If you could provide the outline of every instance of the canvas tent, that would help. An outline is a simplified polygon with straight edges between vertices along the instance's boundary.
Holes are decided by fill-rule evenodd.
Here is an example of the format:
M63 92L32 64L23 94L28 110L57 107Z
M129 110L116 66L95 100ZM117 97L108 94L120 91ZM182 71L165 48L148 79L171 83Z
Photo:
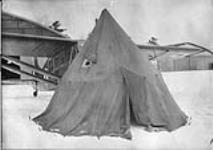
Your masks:
M105 8L102 13L93 31L80 52L76 57L63 76L56 90L54 95L47 108L42 114L33 119L37 123L42 126L44 130L55 132L65 135L72 135L76 136L83 135L91 135L99 137L105 135L116 136L131 139L130 127L133 123L139 126L149 126L162 128L171 131L185 124L187 117L180 109L172 97L167 88L159 71L154 68L149 62L148 59L121 28Z

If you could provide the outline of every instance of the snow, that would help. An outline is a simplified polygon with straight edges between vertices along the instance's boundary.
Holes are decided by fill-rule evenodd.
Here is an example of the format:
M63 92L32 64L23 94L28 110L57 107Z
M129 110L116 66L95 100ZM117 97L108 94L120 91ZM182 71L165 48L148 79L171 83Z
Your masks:
M133 137L132 141L116 137L102 137L98 139L95 137L86 136L78 137L64 137L58 134L47 132L42 130L33 122L28 117L34 117L43 112L50 100L53 93L53 91L40 91L38 97L33 97L33 88L30 84L7 85L3 85L2 89L3 91L2 98L3 96L3 147L6 148L59 148L57 149L67 148L74 149L78 148L110 149L158 149L162 150L169 149L193 149L208 150L213 149L213 145L210 145L210 142L213 137L213 71L191 71L187 72L171 72L163 73L164 78L168 86L176 101L184 112L188 115L192 117L191 124L180 128L172 132L167 132L165 131L156 133L156 132L149 133L142 128L131 127Z

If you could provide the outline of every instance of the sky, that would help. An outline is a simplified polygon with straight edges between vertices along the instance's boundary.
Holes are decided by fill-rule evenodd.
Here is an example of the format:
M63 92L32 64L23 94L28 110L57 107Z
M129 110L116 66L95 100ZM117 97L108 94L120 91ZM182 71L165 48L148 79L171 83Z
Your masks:
M66 32L74 39L86 39L93 28L95 24L95 18L99 18L101 11L106 7L112 15L132 39L136 44L146 44L149 39L153 36L157 38L159 43L163 45L188 41L196 43L211 49L213 50L213 0L3 0L3 10L38 22L44 25L49 25L58 19L67 30Z

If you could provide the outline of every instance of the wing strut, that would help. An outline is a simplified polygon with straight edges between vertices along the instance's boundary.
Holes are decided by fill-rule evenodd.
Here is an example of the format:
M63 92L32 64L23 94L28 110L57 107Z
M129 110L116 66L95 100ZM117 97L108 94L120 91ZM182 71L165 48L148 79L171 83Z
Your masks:
M58 80L60 80L60 77L52 73L48 72L44 70L34 66L22 61L18 60L18 59L7 56L2 56L0 57L15 64L21 66L27 67L27 68L36 72L52 78L54 78Z
M1 67L12 72L19 74L23 74L32 78L33 79L37 81L44 82L49 84L57 86L56 85L58 84L56 82L45 79L42 78L37 76L21 70L15 68L5 64L0 65L3 66Z

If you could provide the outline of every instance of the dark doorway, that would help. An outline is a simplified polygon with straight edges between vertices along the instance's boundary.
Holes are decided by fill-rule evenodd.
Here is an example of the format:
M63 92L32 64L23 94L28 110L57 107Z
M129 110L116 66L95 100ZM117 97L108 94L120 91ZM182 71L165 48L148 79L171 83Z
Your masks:
M20 75L7 70L3 68L1 68L1 73L2 71L1 76L2 80L15 79L20 79ZM7 60L1 59L1 63L4 64L9 65L9 66L17 69L21 69L20 68L19 66L12 63L9 63ZM20 57L18 56L13 56L13 58L20 59Z
M213 63L210 63L209 66L209 70L213 70Z

